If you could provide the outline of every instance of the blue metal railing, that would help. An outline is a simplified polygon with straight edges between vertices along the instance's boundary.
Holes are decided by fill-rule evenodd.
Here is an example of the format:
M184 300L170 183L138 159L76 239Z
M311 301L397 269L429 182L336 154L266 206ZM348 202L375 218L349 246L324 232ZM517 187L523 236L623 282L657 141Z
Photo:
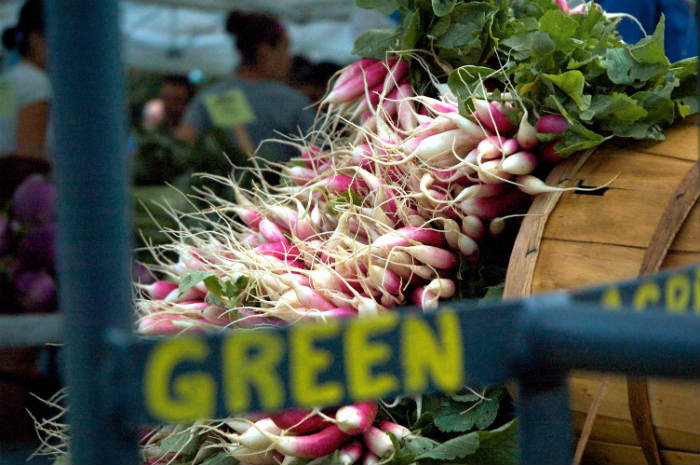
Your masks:
M144 364L131 361L130 356L140 352L145 356L160 343L132 340L128 334L130 319L127 171L123 153L124 129L124 99L116 0L49 0L50 62L55 95L53 106L56 135L56 177L58 190L60 299L67 358L67 380L70 390L71 459L74 465L136 464L138 460L134 424L144 416L142 393L126 380L141 378ZM571 458L571 434L565 373L571 368L588 368L638 374L700 378L700 320L697 314L670 315L657 313L601 312L599 308L581 307L561 295L510 304L499 326L487 317L504 342L488 355L471 361L469 376L497 381L516 376L520 385L519 409L522 463L569 463ZM469 341L469 348L486 349L486 343L495 344L486 334ZM482 312L479 317L489 313L489 307L456 309L460 316ZM221 337L208 340L212 345L221 344Z
M137 456L127 437L114 427L115 421L103 409L102 387L96 381L106 355L101 337L106 327L130 327L130 241L129 200L127 193L128 172L125 157L125 101L117 2L113 0L49 0L47 4L51 78L54 94L52 106L56 140L55 162L58 212L58 264L60 308L64 317L64 333L66 342L67 380L71 390L71 408L69 416L72 434L72 459L75 464L137 463Z

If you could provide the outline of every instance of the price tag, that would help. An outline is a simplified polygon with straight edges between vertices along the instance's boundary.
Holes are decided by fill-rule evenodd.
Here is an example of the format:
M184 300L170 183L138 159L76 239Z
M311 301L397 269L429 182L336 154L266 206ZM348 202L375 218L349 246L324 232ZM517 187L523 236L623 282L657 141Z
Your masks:
M215 126L221 128L228 128L253 122L257 119L251 107L250 103L241 89L236 88L231 90L220 93L205 96L204 103Z
M15 84L7 78L0 78L0 117L12 117L15 111Z

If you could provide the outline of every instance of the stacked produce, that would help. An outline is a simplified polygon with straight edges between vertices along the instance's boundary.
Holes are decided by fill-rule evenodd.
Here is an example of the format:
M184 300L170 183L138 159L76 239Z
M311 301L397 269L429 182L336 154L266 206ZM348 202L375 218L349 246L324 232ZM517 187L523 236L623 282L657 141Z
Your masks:
M50 312L56 310L56 288L54 267L55 261L55 236L56 230L54 200L55 196L54 187L41 175L35 174L26 178L15 190L9 203L6 214L0 213L0 276L7 291L2 293L6 297L4 310L12 312Z
M139 286L135 306L139 315L138 330L143 335L168 335L190 332L246 330L310 321L375 315L413 304L407 311L434 311L440 301L452 298L471 284L463 270L488 261L481 250L485 240L502 233L507 218L523 214L534 195L567 188L542 182L552 164L579 150L594 147L610 137L663 138L661 127L696 111L696 61L669 64L663 53L663 22L654 34L634 45L624 44L614 30L617 22L591 4L574 11L550 0L497 2L357 0L359 6L402 12L405 19L395 31L370 31L356 41L356 54L365 57L339 72L320 108L316 126L304 139L279 141L299 147L299 159L288 164L263 167L283 173L282 186L265 185L261 172L252 172L260 181L248 190L225 178L209 176L233 189L237 200L231 203L203 189L197 199L207 205L187 220L198 219L201 226L168 231L173 241L152 251L157 264L150 268L161 280ZM447 463L515 463L513 415L498 408L503 388L491 387L479 392L466 388L461 393L341 406L320 410L296 410L200 423L187 428L166 426L144 431L143 448L146 463L258 464Z

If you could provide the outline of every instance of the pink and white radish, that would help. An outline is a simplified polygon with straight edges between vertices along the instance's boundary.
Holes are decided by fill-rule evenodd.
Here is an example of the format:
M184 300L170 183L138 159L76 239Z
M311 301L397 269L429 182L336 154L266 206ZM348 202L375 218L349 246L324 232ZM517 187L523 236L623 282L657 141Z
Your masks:
M283 430L286 430L292 433L300 435L319 431L330 424L327 420L313 411L297 409L289 409L271 415L270 417L277 427Z
M368 450L380 458L386 458L395 452L395 448L388 434L377 427L372 426L363 433L363 440Z
M256 422L242 434L238 435L235 439L238 443L252 450L261 450L267 448L272 442L269 435L279 435L282 431L271 418L265 418Z
M416 128L418 124L414 105L411 99L414 95L413 90L408 82L399 85L397 94L398 104L398 121L401 128L405 131L410 131Z
M178 288L178 284L170 282L164 281L156 281L151 284L147 285L143 285L139 284L137 287L145 291L150 298L156 300L161 300L166 298L170 293Z
M279 242L289 246L289 241L277 225L273 222L267 218L263 218L259 224L259 230L267 242Z
M454 202L458 203L467 200L476 198L497 196L503 194L508 188L507 184L503 183L494 183L490 184L476 184L469 186L464 189L454 198Z
M507 173L515 175L523 175L531 173L535 168L537 164L537 157L530 152L524 151L519 151L505 158L502 162L500 166Z
M182 292L178 288L174 289L167 295L163 299L164 302L172 302L174 303L188 301L201 299L205 296L205 292L196 286L194 286Z
M516 178L515 182L518 188L523 192L532 195L534 195L551 192L557 192L568 189L559 188L547 185L543 180L531 175L524 175Z
M258 450L250 449L244 446L228 446L227 451L231 456L243 463L250 465L276 465L280 463L283 458L281 454L273 450L269 451L265 450Z
M401 249L419 261L429 266L439 269L447 270L455 267L457 263L457 258L453 253L444 249L438 247L427 245L421 245L417 246L406 246Z
M324 100L323 103L339 103L348 102L357 98L363 95L365 87L371 88L376 85L384 81L387 74L387 65L381 61L372 64L362 69L360 73L341 82L334 87Z
M301 436L282 436L270 437L274 449L283 454L301 458L313 458L322 457L331 454L343 444L350 436L345 433L336 425L330 425L318 432L312 434Z
M482 221L478 216L472 215L467 215L462 218L462 232L468 236L475 240L479 240L483 237L485 232L485 228Z
M334 82L334 87L337 87L348 81L351 77L352 78L356 77L362 74L362 70L370 66L379 62L379 60L370 58L361 58L341 70L338 76Z
M426 162L430 162L446 155L464 150L466 148L472 148L477 142L477 138L467 133L461 129L453 129L424 138L418 145L409 155L409 157L417 157Z
M563 134L570 126L566 118L560 115L546 115L541 117L536 124L536 128L537 132L545 134ZM554 147L561 140L557 139L546 144L540 151L540 155L543 161L548 162L556 162L562 160L563 158L556 150Z
M477 242L469 236L465 234L460 234L458 237L458 248L460 252L464 255L464 257L471 261L475 261L478 257L479 253L479 248Z
M382 248L389 250L399 246L406 246L417 243L434 246L441 246L443 243L442 235L437 231L432 229L413 227L409 227L400 228L385 234L375 240L371 245L374 248Z
M362 402L342 407L337 411L335 417L338 426L341 430L349 435L356 435L364 433L373 423L376 417L378 410L377 402Z
M516 139L520 147L525 150L528 150L533 148L539 144L539 140L537 138L537 132L535 128L529 123L528 118L528 114L529 113L525 112L519 124Z
M530 197L517 190L513 190L500 196L469 199L460 203L460 208L464 214L477 216L485 219L489 219L510 213L521 208ZM516 181L520 186L524 183L517 178Z
M484 139L477 145L478 161L479 162L505 157L517 151L519 147L518 142L513 139L509 139L499 136L489 136Z
M378 423L379 428L383 431L393 434L397 439L402 440L408 437L413 435L411 431L407 428L401 425L389 421L383 420Z
M364 447L361 441L356 439L348 443L338 450L338 458L340 465L351 465L357 462L362 456L364 451Z
M507 118L505 114L508 110L506 106L500 102L491 102L484 100L474 98L472 99L475 109L475 116L481 124L490 130L499 134L508 134L514 129L513 125Z
M539 118L536 124L536 129L538 133L547 134L559 134L563 133L568 129L570 125L566 118L560 115L546 115Z
M478 173L479 180L484 183L491 184L501 183L510 178L511 174L506 171L502 168L501 159L491 160L482 163L476 167L475 167Z
M362 460L362 465L379 465L381 461L380 458L369 450L367 450L364 455L363 459Z

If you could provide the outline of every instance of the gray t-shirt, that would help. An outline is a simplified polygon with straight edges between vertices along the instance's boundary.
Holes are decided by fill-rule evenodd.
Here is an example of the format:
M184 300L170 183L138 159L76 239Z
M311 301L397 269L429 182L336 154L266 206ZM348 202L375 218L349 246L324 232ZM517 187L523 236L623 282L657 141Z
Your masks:
M262 141L269 138L284 139L280 134L297 136L302 135L313 125L314 111L305 95L279 82L271 80L257 81L250 81L231 78L202 91L188 107L182 121L191 125L201 133L208 131L215 127L225 128L235 145L235 138L232 131L228 130L234 123L244 124L256 146ZM299 155L298 151L287 145L269 142L262 145L259 150L259 155L271 161L284 161ZM217 97L222 99L217 104Z
M22 60L0 76L0 156L12 154L15 150L17 117L20 109L27 105L44 101L50 102L52 95L51 85L47 74L41 69L27 62Z

